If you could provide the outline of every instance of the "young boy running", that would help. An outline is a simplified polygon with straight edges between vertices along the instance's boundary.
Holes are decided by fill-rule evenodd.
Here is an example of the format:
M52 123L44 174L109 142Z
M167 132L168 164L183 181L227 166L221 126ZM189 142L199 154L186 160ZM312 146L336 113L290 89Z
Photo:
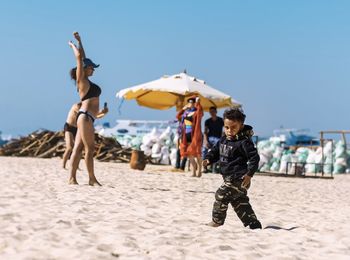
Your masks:
M252 127L248 125L244 125L245 115L240 109L230 108L224 112L224 135L216 145L210 149L203 162L203 167L219 161L221 172L224 182L216 192L212 215L212 221L208 225L213 227L217 227L224 224L229 203L232 205L237 215L243 223L245 227L248 226L252 229L261 229L262 227L255 214L249 202L247 191L250 187L251 179L258 168L260 158L253 142L251 138L253 135Z

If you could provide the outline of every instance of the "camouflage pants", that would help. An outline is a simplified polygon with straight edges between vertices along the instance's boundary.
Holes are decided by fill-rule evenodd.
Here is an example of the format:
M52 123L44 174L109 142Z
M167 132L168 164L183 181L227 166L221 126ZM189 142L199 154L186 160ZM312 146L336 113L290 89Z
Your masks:
M246 226L259 222L249 202L249 199L247 195L247 190L241 187L242 180L236 181L225 181L219 188L216 192L215 197L215 201L213 206L212 219L214 223L220 224L224 224L226 217L229 202L230 203L237 215L243 223L245 227Z

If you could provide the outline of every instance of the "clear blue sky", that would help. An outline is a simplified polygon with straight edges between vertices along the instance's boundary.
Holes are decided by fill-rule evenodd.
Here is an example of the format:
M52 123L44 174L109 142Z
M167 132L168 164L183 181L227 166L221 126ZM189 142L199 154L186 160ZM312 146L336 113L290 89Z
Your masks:
M109 102L110 114L101 122L108 121L113 125L116 119L131 119L168 120L174 118L175 110L159 111L137 106L134 101L125 101L120 116L115 94L120 89L156 79L165 74L175 74L186 68L189 74L205 80L210 85L223 91L242 103L247 115L247 123L252 124L259 135L271 135L273 129L281 127L310 128L314 134L323 129L349 129L350 95L350 0L275 0L179 1L131 1L77 1L1 0L0 5L0 48L1 52L0 73L0 109L1 113L0 130L6 134L26 134L39 128L58 130L62 128L71 104L79 100L74 84L69 80L68 70L75 65L73 54L67 43L72 38L72 31L80 31L88 57L101 64L92 79L104 89L100 100Z

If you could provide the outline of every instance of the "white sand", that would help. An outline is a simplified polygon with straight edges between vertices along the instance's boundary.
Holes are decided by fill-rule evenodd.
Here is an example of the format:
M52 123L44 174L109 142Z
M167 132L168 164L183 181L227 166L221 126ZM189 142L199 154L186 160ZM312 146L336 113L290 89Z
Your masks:
M148 166L144 172L130 170L128 164L96 163L96 175L104 187L91 187L87 185L87 173L83 165L83 171L78 173L79 186L67 186L68 172L60 168L62 162L58 159L44 159L0 157L0 259L252 259L264 257L270 259L349 259L350 253L350 176L336 176L335 180L301 179L256 176L253 180L250 195L252 206L264 227L273 226L262 230L250 230L244 227L230 207L225 225L216 229L203 225L211 220L211 212L214 199L214 193L221 183L221 177L217 175L204 175L202 179L192 178L183 174L169 172L170 167Z

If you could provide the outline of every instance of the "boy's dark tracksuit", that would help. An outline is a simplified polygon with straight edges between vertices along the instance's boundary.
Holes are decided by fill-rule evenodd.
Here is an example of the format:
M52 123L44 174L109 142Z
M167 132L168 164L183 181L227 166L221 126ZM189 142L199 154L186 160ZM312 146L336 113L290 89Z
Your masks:
M224 135L209 152L204 159L208 159L211 164L219 160L221 172L224 182L216 192L215 197L215 201L213 206L212 221L218 224L224 224L229 202L233 206L234 210L245 226L249 226L251 228L261 228L261 225L256 216L249 202L246 189L241 186L243 176L246 174L252 177L258 168L260 158L253 142L251 138L253 134L252 127L245 124L243 130L235 136L233 140L229 140Z

